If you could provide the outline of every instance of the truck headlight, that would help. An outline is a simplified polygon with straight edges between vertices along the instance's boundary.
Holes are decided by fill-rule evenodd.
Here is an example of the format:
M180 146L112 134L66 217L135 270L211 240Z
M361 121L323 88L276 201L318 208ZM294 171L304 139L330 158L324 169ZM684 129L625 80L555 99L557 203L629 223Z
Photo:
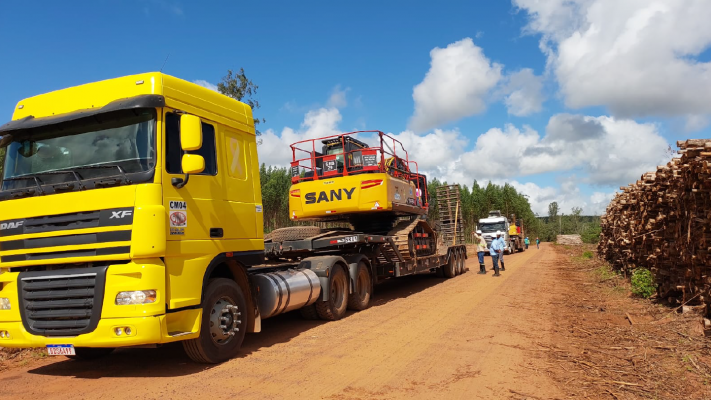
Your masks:
M121 292L117 294L115 301L116 305L133 305L154 303L156 300L156 290L146 290L142 291L131 291Z
M10 310L11 308L11 306L9 298L0 298L0 310Z

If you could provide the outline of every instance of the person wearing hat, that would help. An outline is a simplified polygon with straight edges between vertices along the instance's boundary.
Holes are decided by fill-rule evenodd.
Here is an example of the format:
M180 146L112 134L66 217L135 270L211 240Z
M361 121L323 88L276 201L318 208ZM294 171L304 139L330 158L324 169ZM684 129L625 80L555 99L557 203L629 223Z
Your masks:
M500 276L498 262L500 257L503 252L505 246L503 240L500 239L502 235L501 231L497 231L496 234L497 238L492 241L490 248L490 253L495 273L493 276Z
M486 274L486 271L484 261L484 256L487 249L487 245L486 241L482 236L482 230L477 230L473 236L473 241L477 246L477 253L480 266L480 270L477 274Z

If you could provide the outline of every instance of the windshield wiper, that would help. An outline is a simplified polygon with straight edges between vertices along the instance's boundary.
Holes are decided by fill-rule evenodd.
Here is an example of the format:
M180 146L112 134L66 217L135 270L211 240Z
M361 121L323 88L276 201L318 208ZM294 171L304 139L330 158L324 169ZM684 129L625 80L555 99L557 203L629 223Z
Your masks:
M15 181L33 179L35 183L40 195L44 195L45 193L41 186L41 183L37 175L27 175L23 176L3 179L3 183L9 181ZM10 194L13 199L34 195L37 193L34 188L25 188L27 189L22 189L10 191Z
M74 167L74 169L112 169L117 168L126 185L132 183L130 179L128 179L127 174L121 166L117 164L107 164L103 165L90 165L86 166ZM104 179L98 179L94 181L94 185L107 186L112 186L121 183L121 179L111 178L106 178Z

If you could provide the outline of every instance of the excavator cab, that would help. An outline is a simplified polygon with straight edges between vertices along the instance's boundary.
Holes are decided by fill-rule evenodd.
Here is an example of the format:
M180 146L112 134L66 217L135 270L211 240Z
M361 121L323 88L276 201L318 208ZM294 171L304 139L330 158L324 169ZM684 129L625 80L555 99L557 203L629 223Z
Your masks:
M342 176L345 168L349 173L364 172L363 149L370 148L367 144L351 136L342 135L337 137L328 139L322 141L322 152L312 151L312 158L315 164L314 169L304 172L304 178L313 178L315 173L319 177L324 177Z

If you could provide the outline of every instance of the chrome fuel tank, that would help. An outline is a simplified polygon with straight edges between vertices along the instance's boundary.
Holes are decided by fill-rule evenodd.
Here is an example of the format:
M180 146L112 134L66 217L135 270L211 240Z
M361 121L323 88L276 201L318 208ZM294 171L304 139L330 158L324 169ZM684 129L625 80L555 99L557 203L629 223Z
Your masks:
M301 269L299 270L288 270L252 275L252 278L258 289L258 306L262 319L271 317L289 311L313 304L318 299L321 292L321 288L318 276L309 269Z

